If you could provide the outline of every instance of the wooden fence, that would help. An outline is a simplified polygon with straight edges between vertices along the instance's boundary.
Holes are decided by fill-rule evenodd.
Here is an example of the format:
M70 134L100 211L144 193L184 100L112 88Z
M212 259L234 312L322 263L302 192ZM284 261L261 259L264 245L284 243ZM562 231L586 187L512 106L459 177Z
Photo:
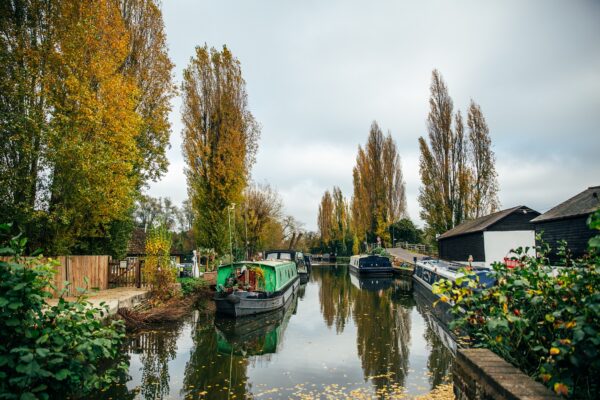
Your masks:
M78 288L90 290L103 290L109 288L109 273L108 275L109 256L92 256L79 255L75 256L60 256L51 258L61 263L56 268L56 274L54 279L54 283L56 290L53 294L56 298L62 290L67 287L67 295L72 296L78 294ZM8 261L11 257L2 257L2 261Z

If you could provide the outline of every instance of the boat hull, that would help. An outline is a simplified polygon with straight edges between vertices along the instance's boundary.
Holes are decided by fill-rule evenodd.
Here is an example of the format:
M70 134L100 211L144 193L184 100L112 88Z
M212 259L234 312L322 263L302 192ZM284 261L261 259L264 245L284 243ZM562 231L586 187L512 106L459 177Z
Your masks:
M240 317L259 314L275 310L284 306L296 291L300 283L299 277L295 277L290 283L280 290L264 298L260 298L252 297L250 292L235 292L230 294L218 293L214 299L216 305L216 309L219 314L235 317Z
M349 265L350 271L360 275L393 275L393 267L357 267L353 265Z

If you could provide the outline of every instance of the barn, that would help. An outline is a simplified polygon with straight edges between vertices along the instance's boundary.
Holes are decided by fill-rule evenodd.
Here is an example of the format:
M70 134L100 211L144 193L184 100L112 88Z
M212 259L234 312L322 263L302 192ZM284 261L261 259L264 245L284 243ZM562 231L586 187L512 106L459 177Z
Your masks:
M440 258L446 260L467 263L471 255L473 259L473 266L490 266L494 261L502 262L509 254L510 250L520 247L531 247L530 254L535 255L535 227L530 221L541 214L527 206L518 206L490 214L473 220L467 221L444 233L437 238Z
M552 263L559 263L560 259L557 253L560 240L565 240L573 256L577 258L584 256L588 249L588 240L599 232L588 229L587 223L587 219L592 212L600 208L600 186L594 186L587 189L573 197L554 207L545 213L537 217L531 221L535 227L536 233L541 235L543 241L551 246L551 251L548 257Z

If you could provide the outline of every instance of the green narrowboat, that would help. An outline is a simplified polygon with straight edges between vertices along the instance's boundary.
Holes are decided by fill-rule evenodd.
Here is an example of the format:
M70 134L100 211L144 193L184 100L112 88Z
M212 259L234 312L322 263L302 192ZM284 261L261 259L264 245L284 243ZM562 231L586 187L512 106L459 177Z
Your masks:
M258 314L274 310L284 306L299 286L299 279L295 262L290 261L276 260L259 261L245 261L219 266L217 274L217 292L214 299L218 313L237 317Z

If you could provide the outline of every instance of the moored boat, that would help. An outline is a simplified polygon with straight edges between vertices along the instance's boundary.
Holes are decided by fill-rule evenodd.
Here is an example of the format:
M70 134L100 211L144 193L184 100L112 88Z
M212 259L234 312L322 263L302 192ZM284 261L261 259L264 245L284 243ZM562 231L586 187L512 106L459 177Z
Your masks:
M299 286L299 279L295 263L291 261L279 260L267 260L258 262L250 261L245 261L219 266L217 274L217 292L214 299L218 313L237 317L262 313L274 310L283 307Z
M390 260L388 257L379 255L355 255L351 256L349 265L351 271L360 274L393 274L393 268Z
M457 263L449 262L442 260L426 257L416 263L414 270L413 279L431 291L434 284L443 279L454 282L465 274L459 270L467 266ZM472 267L472 271L477 277L479 281L479 289L495 285L495 279L491 274L491 269L484 267Z
M305 261L303 253L295 250L267 250L265 253L265 260L282 260L291 261L296 264L297 271L302 281L307 282L308 280L309 269Z

